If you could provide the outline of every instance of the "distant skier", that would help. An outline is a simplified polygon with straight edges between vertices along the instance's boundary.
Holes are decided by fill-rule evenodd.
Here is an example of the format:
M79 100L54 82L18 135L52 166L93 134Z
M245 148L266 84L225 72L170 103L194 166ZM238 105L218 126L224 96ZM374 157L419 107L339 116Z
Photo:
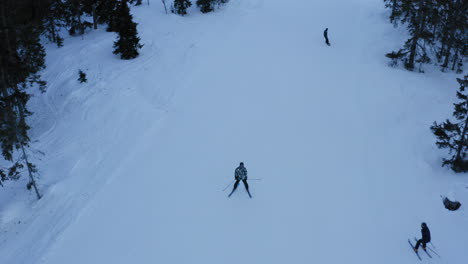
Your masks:
M326 28L323 34L325 39L325 41L328 46L330 46L330 43L328 37L328 28Z
M247 170L244 166L243 162L240 162L240 164L235 170L235 183L232 191L229 195L228 197L230 197L238 187L240 181L242 181L244 184L246 190L250 198L252 198L252 197L249 191L249 187L247 181Z
M423 250L426 250L426 244L430 242L431 241L431 237L429 229L426 224L426 223L423 222L421 225L421 230L422 238L418 240L414 248L415 252L417 252L420 245L422 242L422 246Z

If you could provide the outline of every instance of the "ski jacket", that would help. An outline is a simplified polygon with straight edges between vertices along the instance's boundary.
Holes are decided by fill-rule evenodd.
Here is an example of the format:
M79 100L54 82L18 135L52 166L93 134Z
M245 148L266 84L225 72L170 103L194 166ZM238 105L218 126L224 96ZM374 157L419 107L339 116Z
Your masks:
M247 169L245 167L241 166L240 166L235 169L235 179L238 180L247 180Z
M431 237L430 232L427 226L421 229L422 236L422 240L427 243L431 241Z

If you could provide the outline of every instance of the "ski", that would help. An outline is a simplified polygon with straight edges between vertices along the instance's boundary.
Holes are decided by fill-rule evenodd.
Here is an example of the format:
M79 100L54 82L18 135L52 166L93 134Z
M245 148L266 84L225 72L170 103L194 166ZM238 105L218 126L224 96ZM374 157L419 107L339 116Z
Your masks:
M432 257L427 250L423 248L423 251L430 257L428 258L432 258ZM417 238L414 238L416 242L418 241ZM428 248L427 244L426 247L427 248Z
M408 239L408 243L409 243L413 251L417 256L420 261L422 261L422 260L419 254L415 249L413 245L410 240L411 239Z
M433 249L428 246L426 247L433 253L440 258L442 257Z

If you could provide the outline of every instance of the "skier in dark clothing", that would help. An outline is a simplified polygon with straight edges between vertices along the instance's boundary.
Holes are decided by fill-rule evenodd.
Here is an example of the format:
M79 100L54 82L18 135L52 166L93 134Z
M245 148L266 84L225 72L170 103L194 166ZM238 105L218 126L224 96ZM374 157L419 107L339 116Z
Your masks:
M328 28L326 28L323 34L325 39L325 41L328 46L330 46L330 43L328 37Z
M230 197L234 192L237 188L241 180L243 182L246 190L250 198L252 198L252 197L249 191L249 187L247 181L247 170L244 166L243 162L241 162L239 166L235 169L235 183L232 191L229 195L228 197Z
M414 250L417 252L420 245L421 243L422 245L423 250L426 250L426 244L430 242L431 241L431 237L429 229L426 224L426 223L423 222L421 225L421 230L422 238L418 240L415 246Z

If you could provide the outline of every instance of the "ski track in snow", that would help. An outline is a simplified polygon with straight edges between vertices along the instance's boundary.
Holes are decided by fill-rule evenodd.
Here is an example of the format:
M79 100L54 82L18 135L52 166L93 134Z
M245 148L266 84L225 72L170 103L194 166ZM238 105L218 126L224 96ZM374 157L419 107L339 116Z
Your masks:
M384 54L399 47L405 38L402 28L394 29L388 21L382 2L373 0L329 1L232 0L223 9L211 14L200 14L194 6L187 17L165 15L159 2L132 9L143 45L140 57L129 61L121 61L110 51L116 34L105 32L104 27L81 37L67 38L61 49L48 45L47 68L43 75L48 82L48 92L35 96L31 102L34 147L46 155L36 162L41 172L40 185L45 197L36 203L32 194L19 195L27 182L9 183L0 196L0 263L30 264L95 263L330 263L419 263L405 240L419 235L419 223L427 221L440 258L422 255L423 263L466 263L468 255L464 246L468 244L468 221L463 204L460 211L450 213L443 208L440 195L454 194L461 202L468 202L467 176L453 174L438 165L445 152L436 149L429 127L434 120L441 121L450 116L457 86L454 73L440 73L437 68L426 67L426 74L419 74L388 67ZM233 172L239 161L244 161L251 177L263 180L249 182L254 199L249 199L242 186L228 200L222 189L232 180ZM78 84L78 68L87 72L88 83ZM332 47L325 46L322 33L327 26Z

